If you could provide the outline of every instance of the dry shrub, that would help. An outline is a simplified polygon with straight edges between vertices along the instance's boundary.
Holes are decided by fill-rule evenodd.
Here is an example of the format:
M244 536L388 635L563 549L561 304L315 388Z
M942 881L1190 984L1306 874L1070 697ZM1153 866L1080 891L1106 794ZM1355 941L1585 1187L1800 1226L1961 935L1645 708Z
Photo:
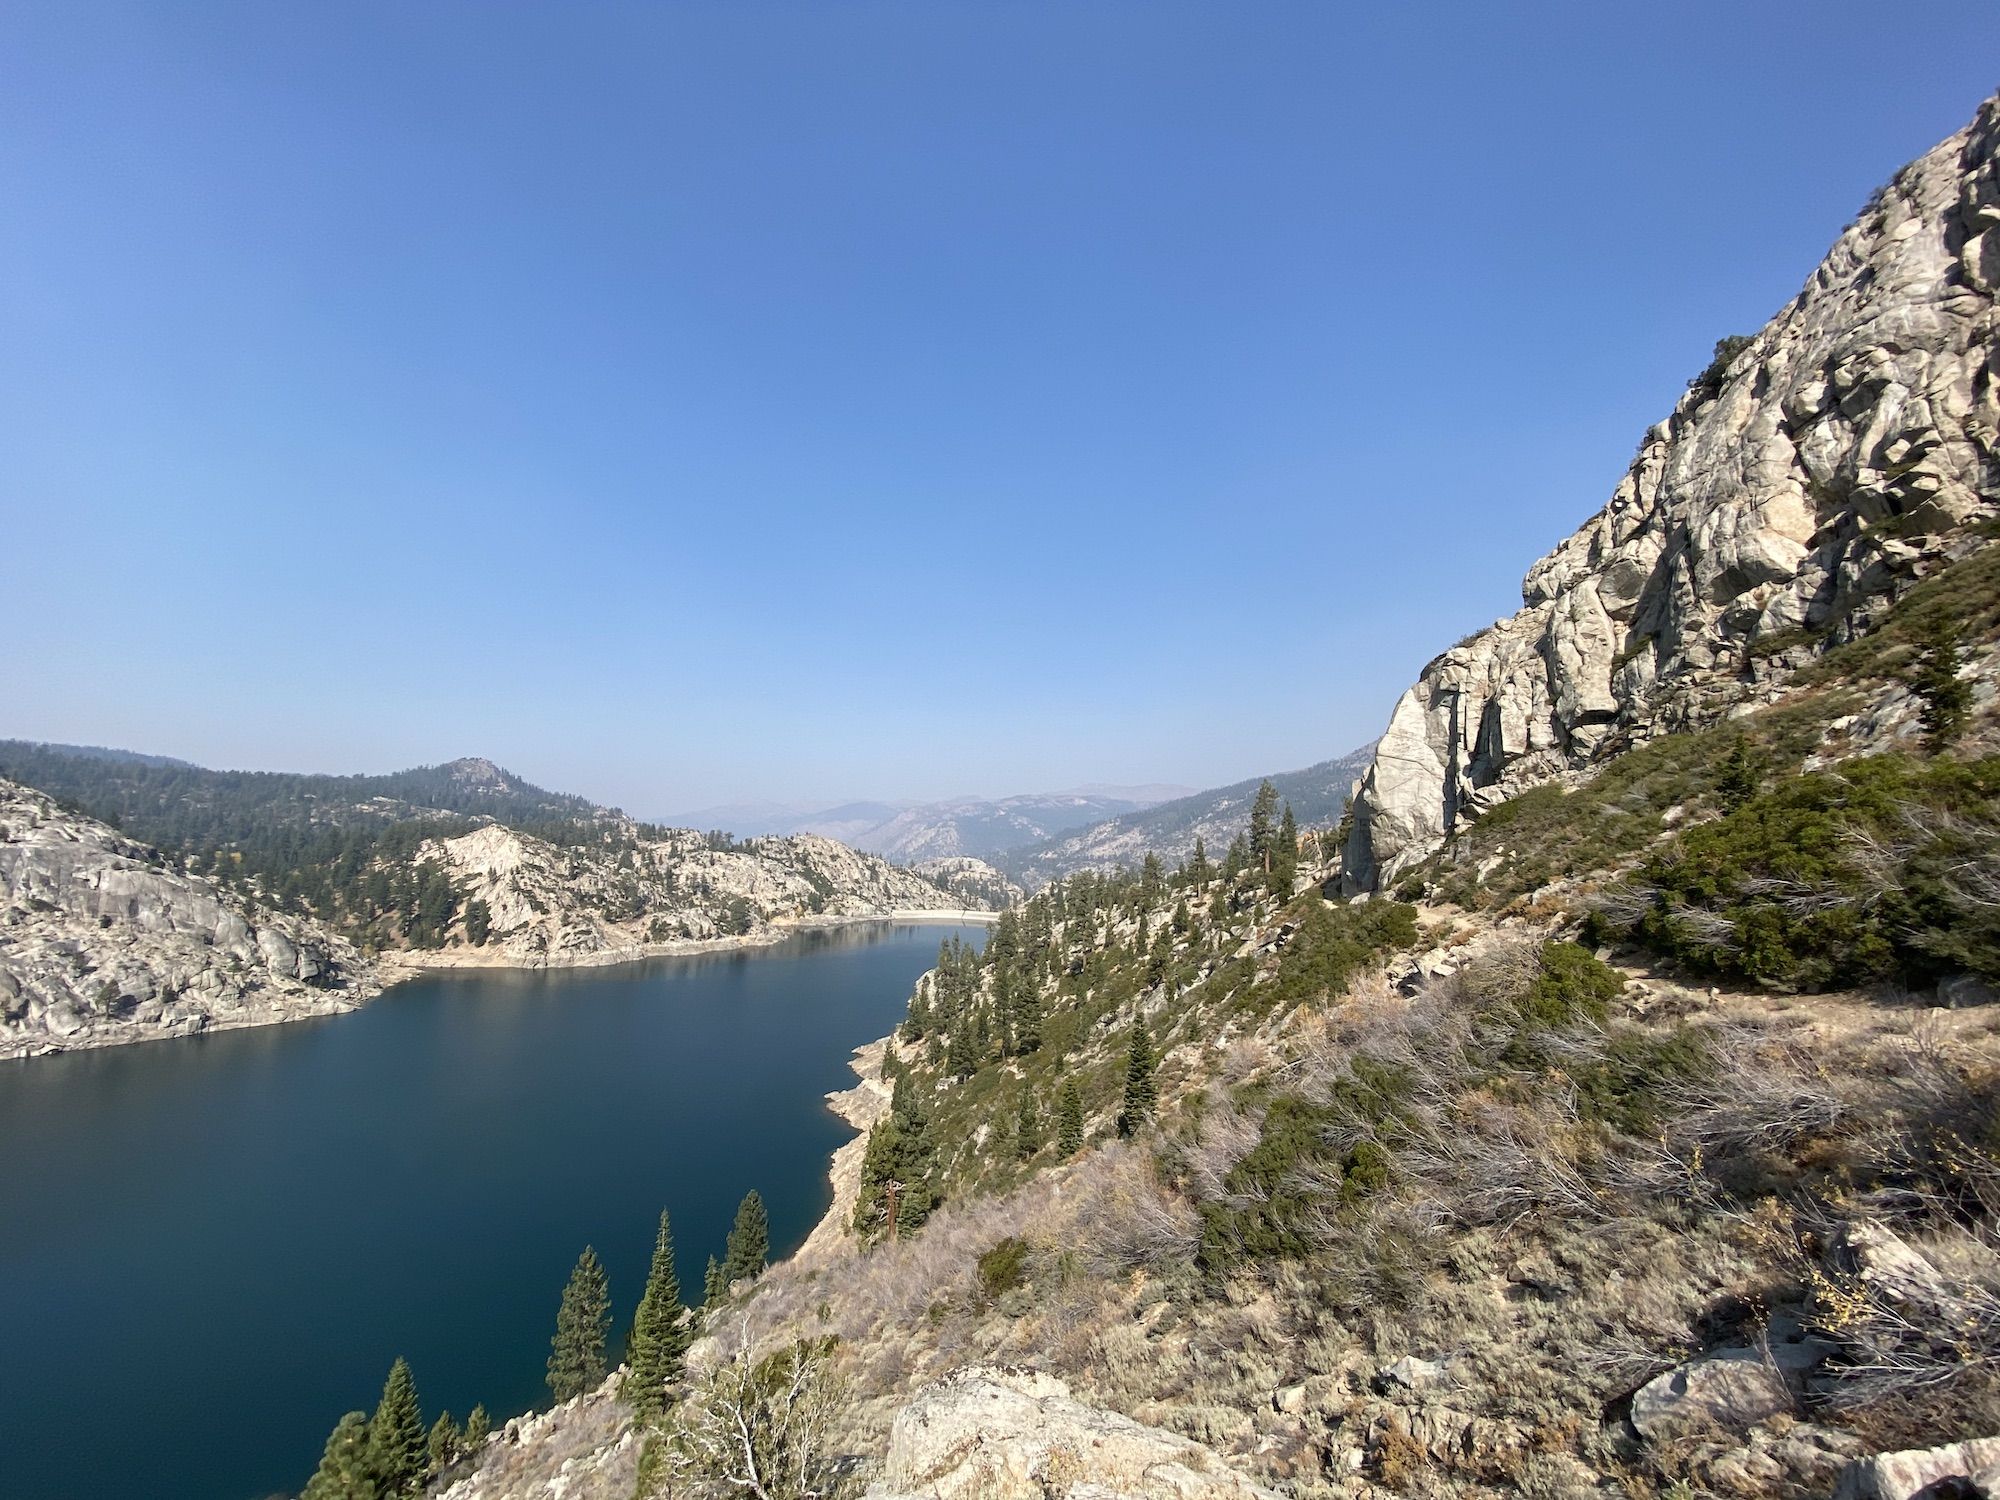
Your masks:
M2000 1425L2000 1254L1987 1238L1959 1228L1936 1231L1917 1251L1936 1274L1909 1280L1888 1280L1854 1274L1836 1264L1812 1267L1815 1322L1842 1347L1823 1397L1826 1405L1879 1441L1908 1447L1938 1441L1940 1435L1958 1438L1987 1435Z
M1136 1270L1160 1271L1191 1260L1200 1238L1200 1223L1191 1206L1161 1182L1152 1153L1127 1143L1102 1150L1079 1164L1070 1184L1071 1217L1067 1225L1050 1226L1063 1242L1074 1245L1089 1269L1097 1275L1122 1276Z

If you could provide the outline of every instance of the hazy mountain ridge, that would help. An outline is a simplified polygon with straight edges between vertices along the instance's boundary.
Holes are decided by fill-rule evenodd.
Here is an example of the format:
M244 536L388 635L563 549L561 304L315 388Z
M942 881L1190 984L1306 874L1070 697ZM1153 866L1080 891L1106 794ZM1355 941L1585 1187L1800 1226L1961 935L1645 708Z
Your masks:
M692 825L744 833L815 833L905 863L963 856L998 863L1012 852L1078 827L1141 810L1174 796L1186 795L1189 789L1157 784L1127 787L1098 784L1060 792L1022 794L996 799L969 797L917 803L853 802L816 810L789 809L777 804L737 804L700 810L680 817Z
M1251 805L1262 781L1269 780L1303 827L1334 826L1372 759L1373 745L1297 771L1251 779L1133 811L1001 857L1000 864L1030 888L1081 870L1109 871L1137 867L1150 852L1172 865L1191 856L1197 836L1215 856L1247 828Z

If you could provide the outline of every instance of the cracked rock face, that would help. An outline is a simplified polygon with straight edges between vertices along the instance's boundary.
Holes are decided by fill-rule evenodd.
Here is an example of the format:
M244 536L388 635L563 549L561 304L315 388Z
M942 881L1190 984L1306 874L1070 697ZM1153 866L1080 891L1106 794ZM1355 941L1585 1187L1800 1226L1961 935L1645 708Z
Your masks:
M249 913L230 892L166 865L156 852L27 788L0 780L0 1057L272 1022L349 1010L376 990L372 973L345 941L305 919Z
M1743 701L1769 701L1810 640L1830 645L1863 633L1910 583L1972 546L1971 528L1994 515L2000 468L2000 374L1995 297L2000 288L2000 97L1985 102L1972 124L1899 172L1839 239L1806 286L1711 382L1699 384L1651 431L1607 506L1527 573L1521 611L1438 657L1398 702L1358 799L1344 866L1350 891L1381 889L1434 851L1461 822L1521 791L1651 737L1709 724Z
M867 1500L1040 1500L1050 1496L1158 1497L1163 1500L1277 1500L1273 1493L1229 1469L1211 1450L1191 1440L1076 1401L1061 1381L1039 1373L973 1367L919 1391L895 1418L882 1478L867 1492Z

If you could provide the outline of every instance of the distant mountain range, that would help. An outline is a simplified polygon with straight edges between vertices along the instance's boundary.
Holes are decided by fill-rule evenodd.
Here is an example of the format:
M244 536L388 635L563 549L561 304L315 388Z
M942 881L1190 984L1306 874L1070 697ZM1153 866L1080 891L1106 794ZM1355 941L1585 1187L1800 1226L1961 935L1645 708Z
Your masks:
M992 861L1030 890L1081 869L1105 871L1138 865L1150 851L1171 864L1189 855L1198 836L1216 854L1247 827L1250 806L1262 781L1268 779L1303 827L1324 826L1337 822L1350 792L1372 763L1373 743L1346 755L1299 770L1250 779L1119 814L1084 827L1060 833L1037 844L1013 848Z
M1247 825L1250 805L1262 780L1269 779L1302 826L1330 826L1339 820L1345 801L1371 762L1373 745L1302 769L1198 791L1173 785L1085 786L1063 792L992 799L966 798L924 803L861 801L813 810L769 802L728 803L664 818L673 825L726 830L737 835L812 833L910 865L966 857L985 861L1030 890L1075 871L1136 867L1149 851L1172 863L1190 854L1197 835L1218 855Z
M826 808L804 809L773 803L728 804L674 815L662 820L673 825L723 830L739 835L813 833L905 863L969 856L998 864L1012 851L1040 844L1065 832L1136 812L1191 793L1187 787L1157 784L1126 787L1094 784L1068 791L993 799L963 798L924 803L859 801Z

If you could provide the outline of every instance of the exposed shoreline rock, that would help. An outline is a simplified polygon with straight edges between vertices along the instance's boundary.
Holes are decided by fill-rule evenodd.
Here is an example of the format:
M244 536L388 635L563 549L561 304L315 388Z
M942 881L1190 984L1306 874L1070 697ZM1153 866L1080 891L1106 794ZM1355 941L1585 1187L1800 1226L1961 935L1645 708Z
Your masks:
M376 955L374 961L390 986L429 973L470 969L527 971L618 966L655 958L750 950L773 946L801 933L885 924L992 924L1000 914L988 910L920 908L841 917L777 918L758 932L737 936L642 943L582 952L533 952L520 955L498 947L427 950L393 950Z
M803 1268L826 1264L850 1244L848 1229L858 1199L861 1169L870 1129L889 1113L892 1090L880 1075L890 1037L857 1048L848 1063L859 1079L854 1088L830 1092L824 1097L829 1110L858 1133L831 1153L828 1172L832 1195L829 1207L790 1260Z
M0 1058L14 1058L269 1024L351 1010L381 990L380 975L342 938L309 919L249 911L237 896L210 880L176 870L153 850L31 789L0 781Z

